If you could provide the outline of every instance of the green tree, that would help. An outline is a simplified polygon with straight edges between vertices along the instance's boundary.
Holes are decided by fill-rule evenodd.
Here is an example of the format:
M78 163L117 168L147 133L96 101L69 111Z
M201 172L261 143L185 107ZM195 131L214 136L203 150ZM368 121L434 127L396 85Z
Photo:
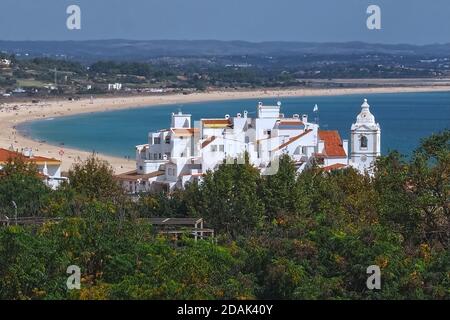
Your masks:
M32 216L44 214L44 209L49 199L51 191L43 182L38 173L36 165L32 162L25 162L21 156L8 160L0 172L0 213L12 218L14 212L13 201L16 203L19 216Z
M117 200L123 195L123 191L114 176L114 171L107 161L101 160L93 154L84 161L75 163L69 171L68 176L70 182L69 187L78 193L92 199Z
M450 240L450 133L450 129L423 140L420 146L415 152L412 159L409 172L408 188L412 201L421 213L422 230L424 238L428 241L437 241L448 248Z
M279 158L279 164L277 172L273 175L264 176L262 183L261 194L260 196L264 203L267 216L270 222L279 212L293 212L295 208L297 199L296 181L297 175L294 163L288 155L284 155Z
M198 208L195 209L195 214L199 214L204 217L209 224L219 232L235 236L255 231L262 223L264 219L264 205L259 196L258 190L261 184L261 178L258 170L248 164L248 158L244 164L222 164L216 171L210 171L205 175L202 183L198 186L201 198Z

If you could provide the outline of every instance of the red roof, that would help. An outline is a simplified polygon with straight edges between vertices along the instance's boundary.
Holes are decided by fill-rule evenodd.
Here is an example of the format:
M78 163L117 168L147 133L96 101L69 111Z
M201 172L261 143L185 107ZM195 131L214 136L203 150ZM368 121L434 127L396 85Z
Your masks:
M46 162L49 164L58 164L62 163L58 160L53 158L48 158L40 156L36 156L28 157L25 156L21 153L15 151L11 151L6 149L0 148L0 163L4 163L8 162L8 160L16 158L20 158L26 162L33 162L37 164L43 164Z
M347 167L347 165L339 163L335 164L334 164L327 166L323 167L322 170L327 171L331 171L341 169Z
M210 137L209 137L203 141L201 147L202 149L209 145L212 142L216 139L216 136L212 136Z
M347 157L347 155L343 147L342 141L340 137L339 132L334 130L332 131L325 131L319 130L319 139L323 141L324 141L324 150L323 152L325 156L330 157Z
M231 120L229 119L204 119L203 122L205 124L230 124L231 122Z
M146 180L159 176L163 175L166 173L163 171L156 171L146 174L138 174L136 170L131 171L114 176L118 179L128 181L132 180L132 181L141 179L142 180Z
M203 176L206 174L204 173L197 173L189 174L191 173L187 173L182 175L183 176L191 176L196 177Z
M232 124L231 119L203 119L202 122L205 127L230 127Z
M282 120L277 124L280 126L301 126L305 124L302 121L298 120Z
M197 128L176 128L172 129L172 133L173 132L175 136L191 136L195 134L195 133L199 131Z

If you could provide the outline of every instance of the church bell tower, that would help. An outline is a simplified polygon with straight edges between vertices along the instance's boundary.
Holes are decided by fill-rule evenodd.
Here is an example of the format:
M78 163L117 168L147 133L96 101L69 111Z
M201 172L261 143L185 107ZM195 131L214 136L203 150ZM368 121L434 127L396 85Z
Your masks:
M352 124L351 131L351 165L362 173L367 172L371 175L373 173L372 168L375 161L381 154L381 134L380 125L375 122L375 118L370 111L370 106L365 98L361 107L361 111L357 117L356 122Z

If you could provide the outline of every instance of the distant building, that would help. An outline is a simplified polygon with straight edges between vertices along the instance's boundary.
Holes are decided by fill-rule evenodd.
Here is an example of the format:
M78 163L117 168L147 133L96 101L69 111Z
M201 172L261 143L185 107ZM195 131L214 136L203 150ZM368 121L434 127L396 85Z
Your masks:
M20 88L15 88L12 92L15 94L21 94L26 93L26 90L22 88L18 87Z
M108 91L118 91L122 89L122 84L120 83L115 83L113 84L108 84Z
M0 174L5 164L11 159L21 158L24 162L29 163L34 163L37 167L38 173L39 175L47 186L55 190L66 178L61 177L61 172L60 167L62 162L53 158L48 158L40 156L34 156L30 149L25 149L21 152L13 151L1 148L0 149Z
M123 187L130 193L168 191L184 187L186 183L201 179L208 170L215 170L221 164L225 162L233 163L247 153L249 158L249 162L265 175L275 174L278 168L276 160L283 155L289 155L294 162L298 173L317 163L325 172L353 166L361 172L371 172L370 167L380 154L380 128L368 110L369 106L365 100L356 122L352 127L352 136L351 159L349 159L348 140L342 140L338 131L320 130L318 123L308 122L308 116L296 114L286 118L280 111L281 102L274 106L267 106L259 103L256 110L256 118L249 118L247 110L232 117L226 114L224 118L202 119L193 125L191 115L180 112L172 113L171 128L148 134L148 144L136 146L136 170L118 175Z
M9 67L11 64L11 60L7 59L0 59L0 67Z
M59 89L57 88L58 87L53 84L48 84L43 87L45 88L52 91L55 90Z
M160 88L150 88L149 91L151 93L163 93L165 92L164 89Z

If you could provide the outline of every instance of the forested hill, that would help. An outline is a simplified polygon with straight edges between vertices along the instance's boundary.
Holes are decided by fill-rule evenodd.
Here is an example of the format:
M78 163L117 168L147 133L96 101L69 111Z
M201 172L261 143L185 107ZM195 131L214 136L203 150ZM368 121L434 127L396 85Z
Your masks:
M294 55L309 54L318 55L326 53L340 55L374 53L395 55L444 56L450 55L450 44L438 44L421 46L402 44L397 45L379 44L372 44L360 42L332 43L286 42L258 42L202 40L191 41L187 40L149 40L145 41L135 40L92 40L90 41L0 41L0 51L18 54L27 54L33 56L50 55L48 56L61 55L81 59L93 60L102 59L146 59L161 56L199 56L260 55L265 56Z

